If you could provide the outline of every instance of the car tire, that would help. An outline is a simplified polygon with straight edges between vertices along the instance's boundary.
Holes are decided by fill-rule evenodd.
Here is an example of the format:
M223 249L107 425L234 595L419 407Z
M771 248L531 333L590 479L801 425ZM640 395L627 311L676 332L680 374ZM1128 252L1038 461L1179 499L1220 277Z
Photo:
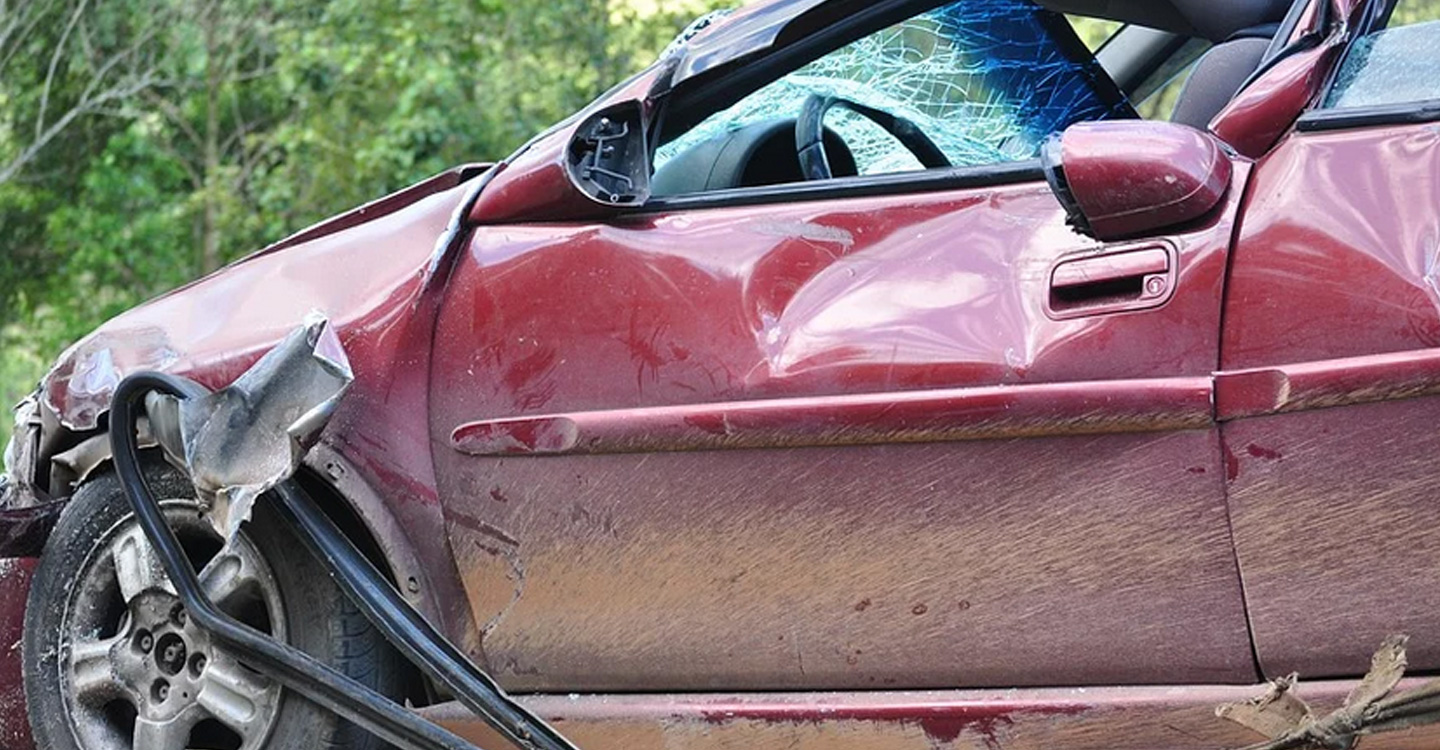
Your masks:
M105 472L79 487L54 528L35 573L27 602L22 649L28 713L37 746L56 750L163 750L155 745L256 750L260 748L381 748L387 746L368 732L246 668L188 620L162 574L145 573L158 564L138 528L117 476ZM405 685L404 663L262 499L235 542L224 547L195 504L193 488L185 475L160 461L146 463L146 478L197 570L214 559L204 584L224 594L222 610L283 640L388 696L399 698Z

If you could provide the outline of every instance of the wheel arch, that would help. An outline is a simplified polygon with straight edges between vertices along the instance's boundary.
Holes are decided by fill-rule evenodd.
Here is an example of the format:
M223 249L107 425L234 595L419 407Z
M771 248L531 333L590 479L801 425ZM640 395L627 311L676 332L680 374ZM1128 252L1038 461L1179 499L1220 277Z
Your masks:
M443 624L438 593L440 586L433 585L408 536L381 496L370 487L342 454L322 442L309 453L296 477L303 488L312 495L322 509L381 571L412 605L434 624ZM82 439L67 450L49 458L51 485L69 490L60 495L67 498L86 481L114 461L108 437L102 430ZM141 434L142 453L159 452L154 442Z
M351 463L338 451L322 442L307 455L297 479L320 506L390 580L406 600L431 622L443 627L438 591L408 535L382 496L369 485Z

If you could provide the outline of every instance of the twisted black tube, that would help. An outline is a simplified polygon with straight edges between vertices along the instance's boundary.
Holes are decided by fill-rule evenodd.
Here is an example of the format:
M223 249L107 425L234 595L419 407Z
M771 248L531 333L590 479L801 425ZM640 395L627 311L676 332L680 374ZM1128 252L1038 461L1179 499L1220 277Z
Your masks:
M529 710L512 701L493 680L464 656L409 604L293 480L285 480L274 489L278 509L349 596L391 644L430 676L450 689L460 701L517 746L531 750L576 750L575 746Z
M295 648L279 642L225 615L206 597L195 572L146 483L140 466L135 429L145 395L153 391L186 399L206 393L203 388L190 381L161 373L143 372L126 377L115 390L108 420L115 468L140 525L161 560L167 574L193 621L238 655L247 665L393 744L415 750L477 750L468 742L398 705L382 695Z

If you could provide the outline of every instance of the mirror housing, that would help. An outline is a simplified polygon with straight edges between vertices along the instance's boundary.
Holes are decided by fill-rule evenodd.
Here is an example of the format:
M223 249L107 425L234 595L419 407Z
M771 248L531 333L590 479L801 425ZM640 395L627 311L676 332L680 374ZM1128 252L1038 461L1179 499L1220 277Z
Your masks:
M1175 123L1128 120L1077 124L1050 138L1042 148L1041 160L1048 181L1067 213L1071 227L1104 242L1149 235L1198 220L1212 212L1223 200L1230 187L1234 167L1224 146L1209 134Z
M642 108L639 102L629 101L590 115L575 130L566 149L566 171L573 185L588 198L606 205L621 207L642 205L649 198L649 158Z
M509 163L502 163L497 174L470 209L469 221L476 225L521 221L568 221L602 219L619 213L623 209L645 204L650 192L649 161L641 102L628 100L600 110L578 121L564 123L527 146Z

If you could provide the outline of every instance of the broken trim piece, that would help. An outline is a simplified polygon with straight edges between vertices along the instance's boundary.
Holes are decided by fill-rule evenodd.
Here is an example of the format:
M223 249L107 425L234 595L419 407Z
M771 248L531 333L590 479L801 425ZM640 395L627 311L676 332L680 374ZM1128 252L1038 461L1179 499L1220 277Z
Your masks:
M1420 350L1216 373L1215 379L1216 417L1220 421L1325 408L1440 395L1440 349Z

